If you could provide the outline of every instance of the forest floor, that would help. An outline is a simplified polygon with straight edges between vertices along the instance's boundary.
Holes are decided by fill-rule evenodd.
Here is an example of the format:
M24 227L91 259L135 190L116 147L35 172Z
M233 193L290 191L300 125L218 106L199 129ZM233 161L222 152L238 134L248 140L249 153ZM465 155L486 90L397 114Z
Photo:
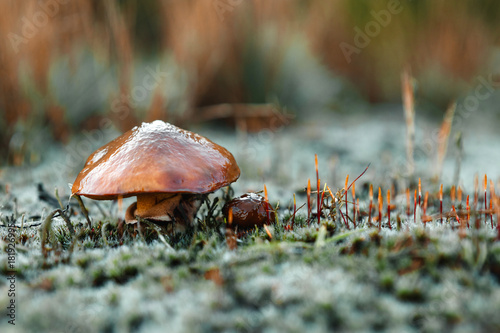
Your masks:
M84 199L92 224L90 229L76 201L68 201L69 188L90 152L115 137L117 133L97 133L92 140L82 135L66 146L48 146L39 165L4 168L0 174L1 247L0 262L0 308L15 304L15 326L10 325L5 315L0 322L1 332L125 332L129 331L154 332L247 331L386 331L403 332L424 331L491 332L500 330L500 243L497 239L497 214L483 209L483 178L486 174L495 187L499 194L500 136L495 125L499 121L493 116L474 117L453 130L440 177L436 178L436 150L428 140L439 129L440 121L417 117L416 150L426 152L415 156L415 179L422 178L422 195L429 191L428 206L414 209L413 194L418 185L405 178L405 129L402 111L395 106L384 106L384 110L347 114L320 114L306 119L297 119L286 127L274 127L255 135L206 126L193 129L233 152L243 174L232 187L236 196L249 191L261 191L266 184L270 203L278 210L278 222L239 236L236 247L227 241L224 221L220 211L226 192L220 190L210 197L221 199L213 214L203 205L198 216L199 222L194 229L179 237L159 236L153 231L143 235L119 234L116 227L131 199L124 200L122 208L115 202ZM350 183L370 164L367 172L356 182L359 210L356 222L344 220L339 211L347 208L339 202L325 201L321 223L315 217L316 208L309 216L306 205L296 212L292 229L293 197L296 193L297 209L308 201L305 189L309 178L312 184L312 207L316 207L315 153L318 157L321 188L327 183L334 193L343 188L346 175L350 174ZM381 186L386 208L386 191L391 190L394 207L389 221L384 207L381 221L368 221L370 183L375 189L374 207L378 207L377 190ZM54 188L58 193L74 232L60 217L47 218L59 205ZM443 211L445 215L441 222L438 193L441 182L444 186ZM451 185L460 185L463 193L462 201L451 197ZM453 139L460 130L463 141L463 152ZM91 147L86 154L78 149L86 139ZM406 188L410 190L410 214L407 214ZM466 195L470 195L470 210L467 218ZM352 201L346 214L352 218ZM378 209L374 208L372 217L378 218ZM478 178L478 190L474 186L475 174ZM452 205L456 205L457 214L452 214Z

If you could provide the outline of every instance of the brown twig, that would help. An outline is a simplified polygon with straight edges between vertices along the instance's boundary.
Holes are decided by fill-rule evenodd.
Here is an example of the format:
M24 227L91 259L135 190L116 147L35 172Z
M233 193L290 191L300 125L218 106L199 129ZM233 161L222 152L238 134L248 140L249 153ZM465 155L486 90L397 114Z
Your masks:
M79 204L80 208L82 212L86 218L88 224L88 228L90 229L92 228L92 224L90 219L89 216L88 211L85 206L80 196L76 194L72 196L74 196L75 197Z
M390 230L392 230L391 219L390 220L391 204L391 193L389 189L387 192L387 207L388 225Z
M435 178L438 182L441 176L444 159L445 158L448 146L448 142L454 115L456 107L456 103L452 103L448 108L445 114L438 136L438 146L436 167L436 171Z
M317 216L318 224L320 224L321 212L320 193L320 180L319 176L318 157L316 153L315 156L315 168L316 172L317 188Z
M414 87L414 84L410 69L406 69L402 74L401 78L402 84L402 93L404 110L406 122L406 127L407 131L406 140L407 160L408 172L409 178L412 179L414 172L414 151L415 129Z

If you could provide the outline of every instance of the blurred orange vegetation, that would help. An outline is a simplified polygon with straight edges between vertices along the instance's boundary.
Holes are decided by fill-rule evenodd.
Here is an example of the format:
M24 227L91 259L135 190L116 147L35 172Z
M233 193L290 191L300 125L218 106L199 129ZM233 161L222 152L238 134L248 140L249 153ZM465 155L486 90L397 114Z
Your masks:
M464 92L462 82L471 82L477 74L487 71L493 50L499 43L500 4L495 0L474 1L390 0L357 1L243 0L170 1L64 0L0 0L0 11L4 14L0 23L0 36L5 43L0 49L2 73L0 80L0 106L1 118L0 150L5 157L16 124L20 121L31 126L49 126L55 138L64 142L76 129L98 127L100 117L110 117L119 129L126 130L140 121L160 118L181 123L191 121L202 107L224 103L270 103L265 97L272 91L274 80L290 44L297 38L305 39L312 54L334 75L345 77L371 102L400 100L400 75L403 68L409 67L422 86L422 93L434 94L436 86L447 85L439 98L445 105ZM142 59L164 59L171 54L188 76L186 109L181 115L168 112L168 98L156 92L148 110L139 113L128 105L132 112L121 118L109 113L109 105L105 105L91 118L72 128L67 122L67 114L73 112L59 104L48 87L51 66L62 56L69 57L71 66L78 67L77 54L87 49L106 66L117 65L118 85L114 96L109 96L109 100L121 94L130 94L135 61ZM402 11L390 15L386 26L379 23L379 30L362 48L355 45L357 27L362 31L395 1ZM42 102L35 107L31 93L27 92L20 79L20 69L28 71L30 79L42 97ZM358 49L348 61L340 43L346 43Z

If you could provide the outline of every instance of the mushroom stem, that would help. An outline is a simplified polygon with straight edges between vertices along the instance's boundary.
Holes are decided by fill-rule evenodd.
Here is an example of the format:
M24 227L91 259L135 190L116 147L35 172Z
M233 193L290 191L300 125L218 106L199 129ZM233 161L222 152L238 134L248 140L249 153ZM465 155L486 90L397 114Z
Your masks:
M135 202L129 206L126 211L125 216L125 221L127 224L136 223L137 221L135 215L137 208L137 202Z
M137 221L136 216L141 218L159 222L166 222L174 220L179 223L184 224L191 224L196 213L201 203L200 195L174 193L156 194L145 194L137 196L137 202L129 206L126 212L125 217L126 223L136 223Z
M165 215L164 210L162 213L161 208L166 208L164 203L170 201L175 197L180 195L176 193L152 193L150 194L143 194L137 195L137 210L135 214L144 218L149 217L153 217L157 214Z

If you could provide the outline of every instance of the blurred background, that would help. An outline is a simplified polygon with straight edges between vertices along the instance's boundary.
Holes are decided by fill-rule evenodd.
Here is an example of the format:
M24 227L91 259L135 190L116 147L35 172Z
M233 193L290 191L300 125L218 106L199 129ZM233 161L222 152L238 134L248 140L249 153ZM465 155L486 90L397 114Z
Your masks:
M493 0L472 1L390 0L346 0L324 1L302 0L178 0L150 1L128 0L2 0L0 4L0 33L2 44L0 51L0 155L2 164L20 167L40 165L47 161L58 174L57 180L69 182L80 170L88 155L106 141L142 122L161 119L201 133L218 142L222 140L237 157L247 178L261 182L271 178L287 184L307 168L310 176L314 171L314 153L318 153L325 173L336 183L348 173L360 173L366 164L378 160L382 166L405 155L405 125L401 94L401 74L405 69L413 76L417 113L417 132L417 142L439 128L450 102L458 102L455 117L463 115L450 136L460 135L470 118L488 119L474 128L475 133L490 128L493 134L499 119L500 55L500 2ZM494 149L470 160L490 165L498 160L498 142L486 138L476 144ZM334 169L343 156L353 152L357 155L349 160L357 162L339 169L337 179ZM51 155L50 147L59 147L63 155ZM449 144L451 150L460 155L460 145ZM274 145L265 158L259 159L261 152ZM308 164L297 166L292 155ZM483 172L476 166L473 172Z

